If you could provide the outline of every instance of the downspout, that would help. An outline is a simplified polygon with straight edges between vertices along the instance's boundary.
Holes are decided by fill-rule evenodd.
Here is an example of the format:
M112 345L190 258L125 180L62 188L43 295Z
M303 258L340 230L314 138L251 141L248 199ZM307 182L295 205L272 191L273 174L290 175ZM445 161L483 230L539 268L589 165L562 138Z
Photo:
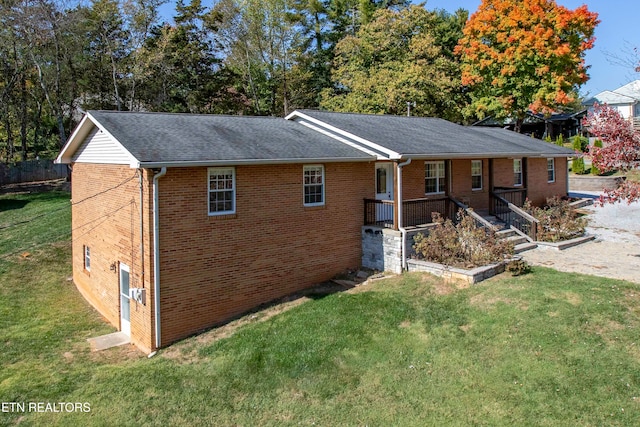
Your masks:
M140 266L141 274L141 282L144 288L145 280L145 263L144 240L144 208L143 179L144 169L140 168L138 169L139 175L139 179L140 213L140 250L141 268Z
M398 228L401 233L401 268L403 271L406 270L406 238L407 232L402 223L403 214L402 209L402 168L410 164L412 160L410 157L406 162L400 163L397 164L398 176L397 184L398 204Z
M158 180L166 174L166 167L162 167L159 173L155 173L153 180L153 222L154 234L153 238L154 244L154 252L153 256L154 264L154 305L155 327L155 345L156 349L160 347L161 343L160 334L161 330L160 317L160 270L159 261L160 257L159 244L159 189Z

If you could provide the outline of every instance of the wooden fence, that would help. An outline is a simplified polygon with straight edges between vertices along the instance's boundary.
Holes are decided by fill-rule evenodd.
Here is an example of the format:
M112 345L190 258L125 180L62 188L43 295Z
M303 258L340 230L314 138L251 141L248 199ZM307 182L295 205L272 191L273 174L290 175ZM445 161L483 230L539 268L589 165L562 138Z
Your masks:
M20 162L10 165L0 164L0 185L28 182L43 181L64 178L68 177L68 167L64 164L54 164L52 160L28 160L30 161Z

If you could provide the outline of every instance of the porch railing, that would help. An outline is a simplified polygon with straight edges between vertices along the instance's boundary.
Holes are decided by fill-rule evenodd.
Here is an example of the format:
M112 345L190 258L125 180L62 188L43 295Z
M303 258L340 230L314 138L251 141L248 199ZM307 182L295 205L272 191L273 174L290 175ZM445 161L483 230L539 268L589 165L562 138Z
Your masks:
M502 196L502 194L497 192L492 192L491 194L492 214L509 226L513 226L528 236L531 240L535 241L537 238L537 232L539 221L535 218Z
M452 203L456 206L456 209L463 209L466 213L468 215L474 220L477 227L484 228L482 227L492 230L496 230L496 227L484 218L478 214L472 209L468 206L461 202L453 198L451 198Z
M394 202L391 200L364 199L364 225L373 225L385 228L394 228L394 213L395 209Z
M455 220L456 209L454 205L448 197L440 197L442 198L418 199L407 200L403 201L403 227L410 227L432 223L433 213L439 213L444 219L448 218Z
M493 194L497 195L501 197L519 208L523 206L527 196L527 189L525 188L494 187Z
M441 198L403 200L403 215L403 226L410 227L432 223L432 219L433 213L437 212L445 218L455 219L457 207L448 197L439 197ZM385 200L364 199L364 225L373 225L386 228L394 228L394 202Z

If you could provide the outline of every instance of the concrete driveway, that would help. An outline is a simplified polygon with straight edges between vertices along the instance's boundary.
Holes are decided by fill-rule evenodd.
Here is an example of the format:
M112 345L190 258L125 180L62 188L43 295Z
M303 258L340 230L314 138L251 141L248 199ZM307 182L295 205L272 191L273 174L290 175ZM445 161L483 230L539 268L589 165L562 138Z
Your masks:
M640 284L640 202L629 205L624 202L613 205L606 205L602 207L592 206L588 207L589 215L588 233L596 236L595 240L561 251L539 248L522 253L524 259L533 265L540 265L566 272L575 272L630 281ZM581 192L581 194L596 197L599 193Z

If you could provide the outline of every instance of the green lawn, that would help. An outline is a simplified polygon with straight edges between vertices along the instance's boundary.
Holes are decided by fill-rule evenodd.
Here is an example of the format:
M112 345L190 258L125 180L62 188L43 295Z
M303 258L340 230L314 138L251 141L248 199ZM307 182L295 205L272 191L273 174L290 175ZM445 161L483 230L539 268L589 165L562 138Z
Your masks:
M217 341L194 336L149 359L124 347L91 354L85 339L113 330L86 304L70 281L69 239L39 241L35 237L27 244L7 241L7 229L0 229L0 244L10 254L0 274L0 366L0 402L88 402L90 413L0 413L0 424L49 425L302 425L439 426L443 425L640 426L640 289L636 284L538 268L519 278L503 275L469 288L458 289L428 275L410 274L378 281L350 292L313 299L264 321L249 321L231 336ZM46 202L38 197L14 211L0 211L0 224L6 224L6 214L32 218L37 201L57 206L57 197ZM20 255L25 247L36 247L27 258ZM61 234L69 225L59 224Z

